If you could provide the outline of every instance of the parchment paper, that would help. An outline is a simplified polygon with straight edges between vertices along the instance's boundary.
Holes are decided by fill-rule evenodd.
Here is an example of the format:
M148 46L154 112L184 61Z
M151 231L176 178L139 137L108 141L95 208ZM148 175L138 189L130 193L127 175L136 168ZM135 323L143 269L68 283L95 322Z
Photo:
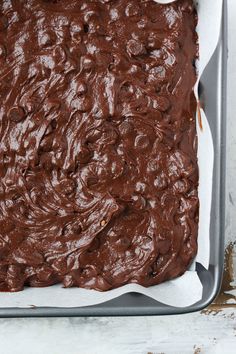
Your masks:
M171 306L180 307L186 307L195 303L201 299L202 295L202 285L198 276L195 270L195 262L199 262L207 269L209 265L209 250L210 246L209 241L210 217L212 190L213 165L214 153L212 137L209 125L203 110L201 110L202 125L203 129L200 129L198 119L197 120L199 174L200 172L199 187L200 210L199 221L198 246L198 252L195 261L184 275L174 280L168 281L162 284L147 288L134 284L126 285L117 289L105 292L101 292L77 288L67 289L63 289L60 284L46 288L26 288L24 291L16 293L0 293L0 307L28 307L32 305L40 307L76 307L93 305L104 302L117 297L125 293L131 292L142 293L158 301ZM195 87L195 94L198 99L198 84L205 67L213 54L218 42L221 24L223 0L198 0L197 5L199 19L197 31L199 38L199 49L200 59L198 65L198 81ZM161 3L168 3L173 1L163 0L155 1Z

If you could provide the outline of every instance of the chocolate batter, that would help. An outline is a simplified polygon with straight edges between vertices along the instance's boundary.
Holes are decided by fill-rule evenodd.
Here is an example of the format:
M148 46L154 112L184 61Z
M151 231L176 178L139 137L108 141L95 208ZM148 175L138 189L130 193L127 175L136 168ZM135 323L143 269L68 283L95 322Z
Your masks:
M64 287L76 286L100 290L107 290L128 283L136 283L149 286L177 277L185 272L197 251L198 207L198 170L196 152L197 142L195 124L196 103L193 92L196 74L194 65L198 50L196 31L197 16L192 0L180 0L168 5L160 5L151 0L1 0L0 6L0 291L20 291L25 285L39 287L61 282Z

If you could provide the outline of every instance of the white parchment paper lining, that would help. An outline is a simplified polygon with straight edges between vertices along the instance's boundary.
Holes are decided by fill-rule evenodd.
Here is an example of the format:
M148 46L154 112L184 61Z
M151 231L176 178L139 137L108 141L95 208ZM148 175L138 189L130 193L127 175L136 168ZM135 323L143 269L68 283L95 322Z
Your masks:
M174 280L168 281L159 285L146 288L135 284L131 284L112 290L105 292L101 292L77 288L63 289L60 285L56 285L46 288L26 288L24 291L16 293L0 293L0 307L28 307L33 305L39 307L77 307L93 305L107 301L129 292L142 293L160 302L171 306L180 307L186 307L195 303L201 299L202 295L202 285L198 276L195 270L195 263L193 263L189 270L182 276ZM200 263L207 269L209 265L209 239L210 217L212 190L213 162L214 154L212 137L207 118L201 109L202 124L203 128L201 131L197 119L198 147L198 156L200 177L199 184L200 214L199 218L198 251L195 261ZM200 59L198 65L198 70L199 74L198 81L195 87L195 93L197 98L198 84L200 79L206 66L213 54L218 42L221 24L222 10L223 0L197 0L197 6L199 19L197 31L199 38L199 47ZM173 1L163 0L154 0L160 3L168 3Z

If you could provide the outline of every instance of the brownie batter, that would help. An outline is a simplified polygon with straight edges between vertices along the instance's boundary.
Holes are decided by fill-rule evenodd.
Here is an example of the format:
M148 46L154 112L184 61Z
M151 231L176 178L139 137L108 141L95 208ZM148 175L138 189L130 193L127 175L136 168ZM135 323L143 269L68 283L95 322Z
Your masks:
M197 251L198 210L198 171L196 151L197 145L195 122L196 102L193 91L196 78L195 61L198 51L196 31L197 18L193 0L179 0L169 5L160 5L151 0L1 0L0 5L0 291L20 291L25 286L43 287L61 282L64 287L77 286L105 291L131 282L149 286L177 277L185 272Z

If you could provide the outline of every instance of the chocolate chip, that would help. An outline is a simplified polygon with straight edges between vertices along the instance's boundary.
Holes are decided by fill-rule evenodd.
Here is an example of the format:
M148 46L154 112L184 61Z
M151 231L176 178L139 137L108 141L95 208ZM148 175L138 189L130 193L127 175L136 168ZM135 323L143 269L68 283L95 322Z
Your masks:
M81 147L81 148L77 156L78 161L83 164L86 163L88 163L91 157L91 153L89 149L85 147Z
M137 182L135 188L136 192L141 193L145 193L145 192L147 189L147 185L145 183L141 182Z
M87 178L87 186L90 187L94 186L98 183L98 179L95 177L91 177L93 176Z
M189 188L189 184L187 180L185 179L181 180L177 180L174 184L173 187L174 192L179 193L185 193L187 192Z
M145 209L146 205L146 201L144 197L140 195L136 195L132 197L133 205L134 208L140 210L141 210Z
M78 95L82 95L86 93L87 91L87 86L85 82L81 80L77 82L77 90L76 90Z
M92 57L90 55L86 55L82 57L81 60L82 68L87 71L91 70L92 68L93 70L94 65L94 61Z
M150 145L150 140L148 136L146 135L138 135L135 140L135 147L138 149L143 150L147 149Z
M146 52L145 46L139 41L137 40L132 39L128 41L127 46L127 52L132 56L137 56L145 54Z
M166 70L164 66L160 65L161 66L157 66L151 69L150 68L148 80L150 82L155 81L159 81L159 80L161 81L165 79L166 75Z
M3 31L7 29L8 25L8 20L5 16L1 15L0 16L0 31Z
M132 123L130 123L126 121L125 121L121 123L119 127L120 134L123 136L128 136L126 135L132 134L132 133L134 130Z
M157 49L161 48L162 44L162 40L161 40L160 36L158 36L155 32L154 34L153 32L149 34L148 41L148 45L147 45L149 49Z
M71 104L72 108L77 110L81 112L85 112L90 110L91 106L90 101L87 97L81 96L82 97L75 98L72 102Z
M168 184L166 176L161 172L155 179L154 181L154 185L158 190L162 190L166 188Z
M76 188L76 184L74 180L72 179L67 178L65 179L64 179L59 183L58 188L60 191L62 193L66 195L72 194L75 190Z
M39 45L42 47L49 47L53 45L56 41L56 36L54 32L50 31L50 32L47 33L47 32L40 35L39 38Z
M147 16L143 16L137 24L138 28L142 29L146 28L147 24L148 24L148 20Z
M71 22L70 26L70 30L72 34L77 34L77 33L81 34L84 30L84 26L82 22L78 21L75 21Z
M159 96L154 99L156 100L153 100L153 108L156 109L160 110L161 112L165 112L169 109L170 105L170 102L168 98L163 96Z
M63 282L63 286L66 288L72 287L74 284L74 280L72 275L66 274L68 275L65 275L62 282Z
M72 226L72 231L76 234L78 235L79 234L82 232L82 227L80 222L78 221L77 221L73 223Z
M130 1L126 7L125 12L126 16L131 17L136 16L140 14L140 8L137 3L131 2Z
M52 153L48 152L47 152L43 154L42 154L40 158L40 162L44 168L47 172L51 172L53 168L53 157Z
M113 179L118 178L123 174L124 170L124 163L123 165L122 161L117 160L119 161L113 161L111 165L111 171Z
M8 116L11 121L17 123L22 121L25 117L25 113L23 108L21 107L14 107L10 109Z

